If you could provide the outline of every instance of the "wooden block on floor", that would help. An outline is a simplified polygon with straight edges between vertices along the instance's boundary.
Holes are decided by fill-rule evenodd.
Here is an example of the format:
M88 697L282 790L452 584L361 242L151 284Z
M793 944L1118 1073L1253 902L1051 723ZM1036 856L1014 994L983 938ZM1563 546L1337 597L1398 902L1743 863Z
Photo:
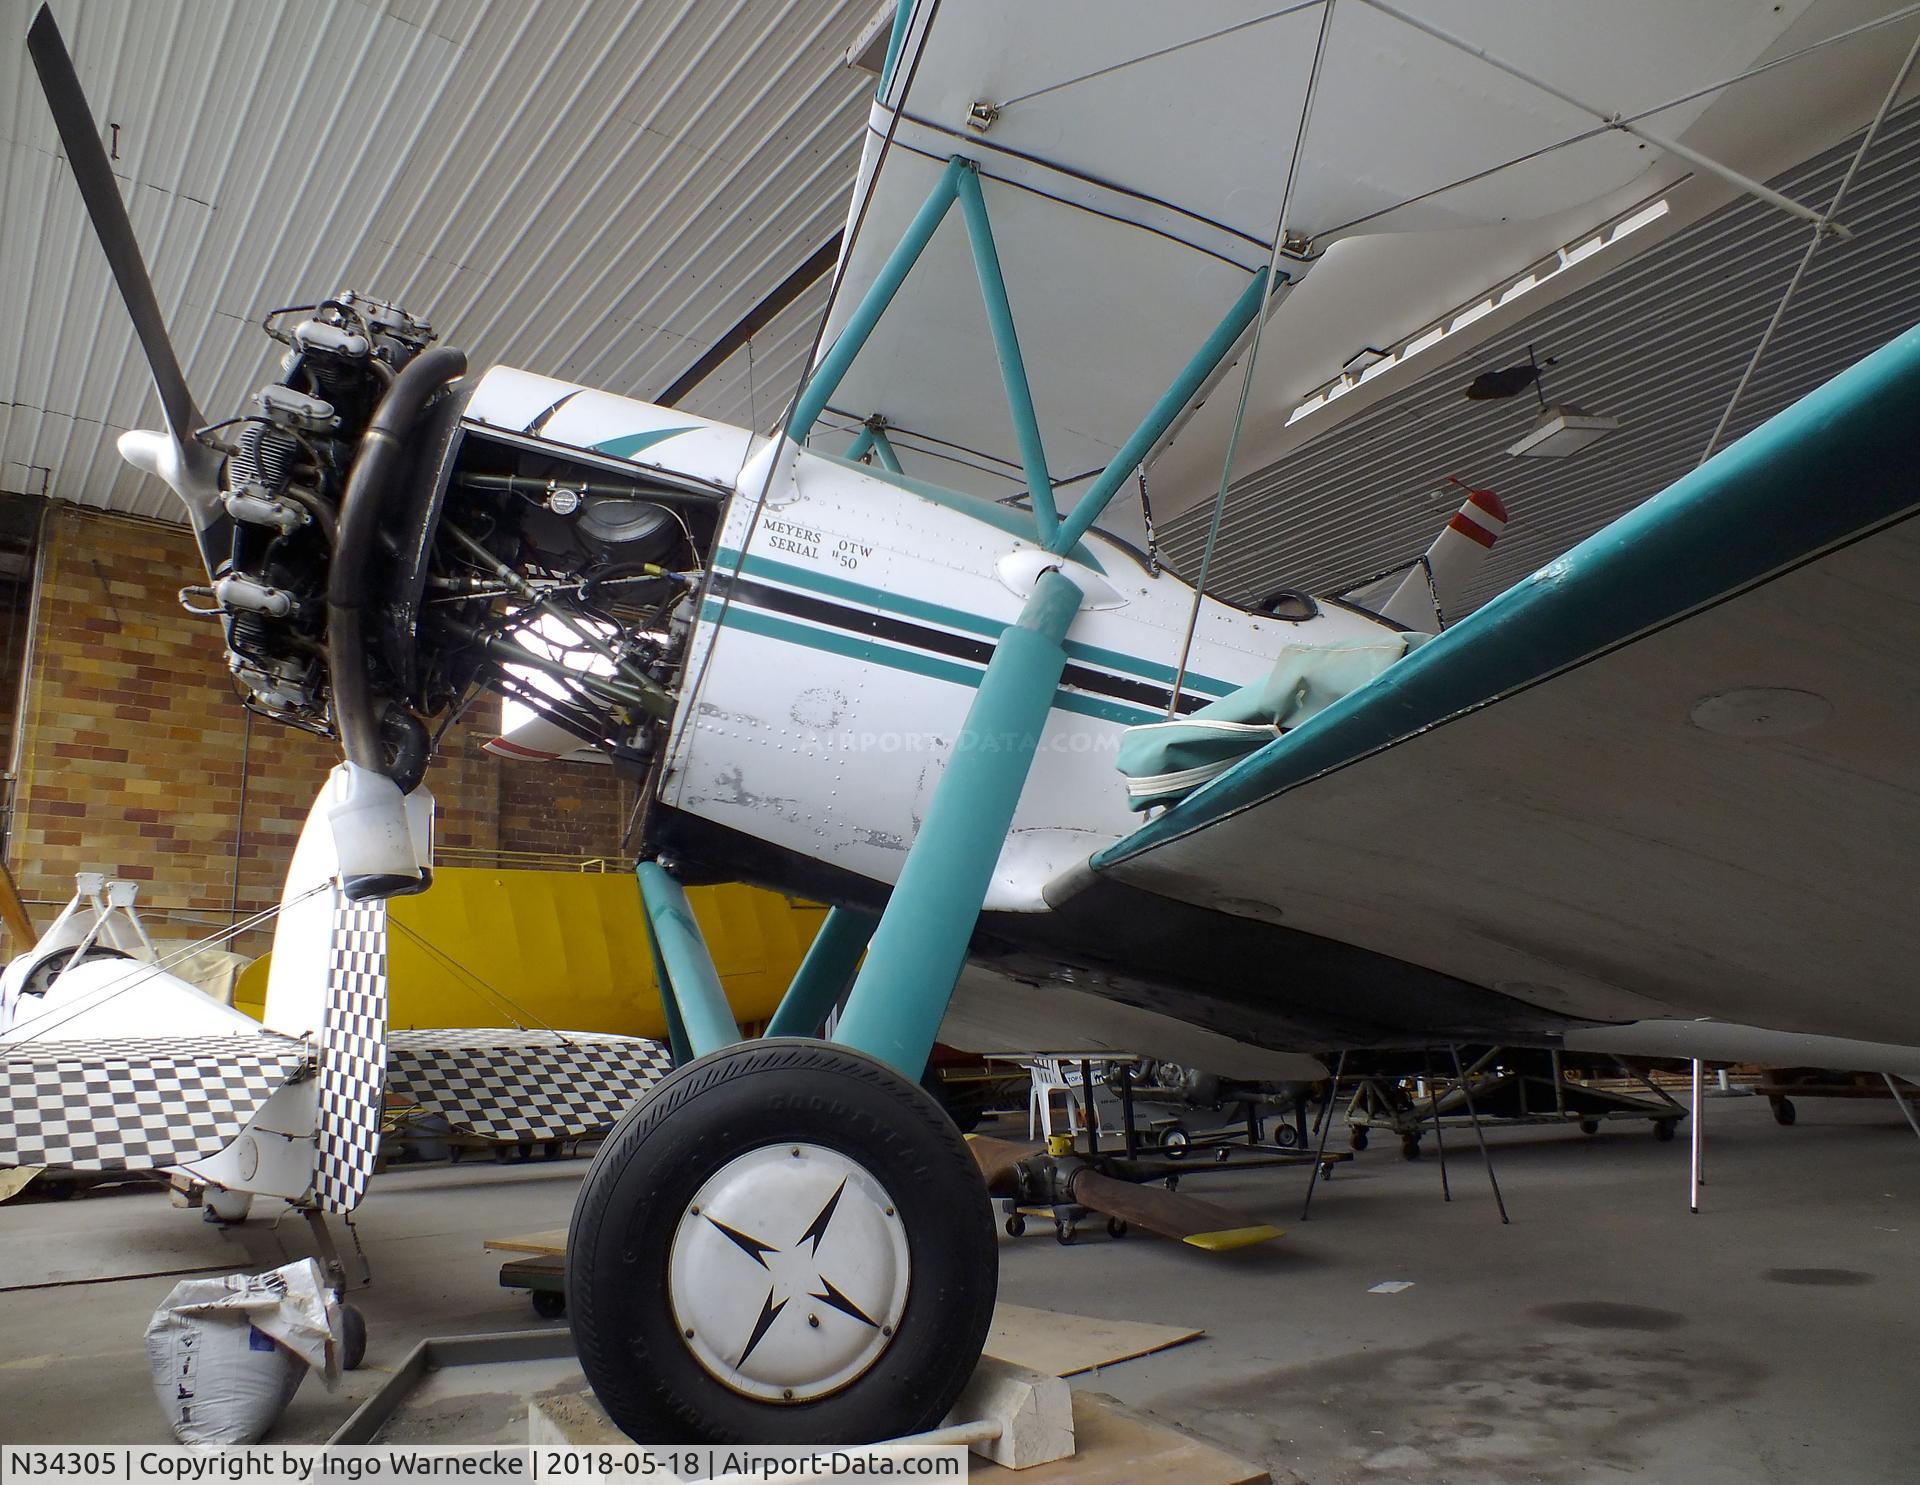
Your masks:
M1038 1372L1066 1377L1154 1352L1200 1337L1202 1330L1140 1322L1109 1320L1027 1307L1000 1300L996 1306L985 1349L986 1354Z
M974 1481L1005 1481L1009 1485L1147 1485L1271 1485L1267 1471L1165 1426L1132 1413L1114 1399L1100 1394L1077 1392L1073 1396L1075 1451L1073 1457L1015 1472L974 1457L969 1478Z
M566 1229L562 1228L548 1231L504 1238L490 1238L485 1240L483 1246L486 1250L529 1254L545 1256L563 1256L565 1251Z

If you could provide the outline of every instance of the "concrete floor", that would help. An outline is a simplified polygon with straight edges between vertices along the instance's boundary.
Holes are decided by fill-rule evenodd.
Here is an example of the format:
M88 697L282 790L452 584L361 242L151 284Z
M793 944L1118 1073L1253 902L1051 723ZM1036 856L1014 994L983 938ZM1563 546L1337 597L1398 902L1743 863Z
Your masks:
M1293 1228L1265 1249L1214 1258L1143 1236L1058 1246L1044 1226L1002 1244L1002 1293L1012 1301L1087 1314L1205 1326L1205 1340L1075 1380L1268 1465L1279 1482L1685 1481L1692 1485L1910 1480L1920 1466L1920 1408L1914 1407L1912 1357L1920 1321L1920 1146L1890 1104L1803 1100L1795 1129L1777 1128L1760 1099L1713 1100L1706 1212L1685 1212L1686 1141L1658 1145L1643 1126L1612 1126L1592 1139L1561 1130L1499 1132L1492 1142L1513 1225L1500 1226L1482 1170L1462 1140L1451 1145L1455 1201L1442 1204L1436 1162L1404 1163L1392 1142L1379 1142L1318 1193L1311 1222L1297 1223L1304 1171L1194 1178L1187 1188ZM206 1264L232 1270L304 1254L305 1232L291 1223L222 1234L150 1193L0 1207L0 1440L166 1442L145 1370L141 1331L174 1278L142 1276L71 1285L71 1278L148 1275ZM370 1365L330 1395L310 1381L275 1434L286 1441L321 1439L422 1335L538 1326L524 1297L503 1291L480 1238L564 1223L583 1164L433 1167L382 1178L360 1220L376 1283L355 1297L371 1321ZM513 1437L514 1396L482 1390L429 1396L407 1430L448 1440ZM1395 1296L1366 1292L1384 1279L1414 1282Z

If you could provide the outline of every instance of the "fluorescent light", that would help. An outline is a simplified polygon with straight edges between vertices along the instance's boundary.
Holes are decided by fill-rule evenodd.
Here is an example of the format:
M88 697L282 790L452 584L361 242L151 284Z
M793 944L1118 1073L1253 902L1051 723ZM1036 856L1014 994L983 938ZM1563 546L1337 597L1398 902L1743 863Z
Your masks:
M1619 420L1615 417L1590 415L1570 405L1544 408L1527 435L1506 450L1509 455L1519 457L1568 457L1619 427Z

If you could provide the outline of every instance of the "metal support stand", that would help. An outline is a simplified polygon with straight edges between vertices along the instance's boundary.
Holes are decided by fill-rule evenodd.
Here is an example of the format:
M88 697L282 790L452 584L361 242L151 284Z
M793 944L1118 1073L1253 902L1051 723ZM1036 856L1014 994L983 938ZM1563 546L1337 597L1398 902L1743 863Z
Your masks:
M1912 1108L1906 1097L1900 1090L1891 1074L1883 1072L1882 1076L1897 1107L1899 1107L1916 1136L1920 1136L1920 1120L1917 1120Z
M1124 1155L1129 1160L1137 1159L1139 1153L1132 1083L1132 1066L1127 1063L1121 1063L1116 1074L1120 1087Z
M1459 1083L1468 1106L1470 1117L1502 1223L1507 1225L1510 1221L1498 1183L1490 1153L1473 1099L1470 1082L1462 1066L1457 1045L1449 1044L1449 1049Z
M1099 1138L1099 1117L1095 1104L1090 1060L1082 1058L1079 1063L1082 1084L1084 1121L1087 1138L1087 1151L1090 1159L1097 1159L1100 1153Z
M1443 1128L1439 1112L1439 1098L1430 1047L1425 1047L1423 1051L1430 1110L1435 1137L1444 1202L1451 1202L1450 1183L1446 1163Z
M1692 1115L1690 1133L1690 1166L1689 1211L1697 1215L1700 1210L1700 1188L1703 1183L1702 1165L1704 1137L1703 1118L1704 1089L1703 1064L1699 1058L1693 1058L1691 1064Z
M1324 1162L1327 1139L1333 1122L1340 1080L1344 1070L1347 1052L1343 1049L1339 1054L1323 1112L1318 1145L1301 1214L1301 1221L1309 1220L1311 1203Z

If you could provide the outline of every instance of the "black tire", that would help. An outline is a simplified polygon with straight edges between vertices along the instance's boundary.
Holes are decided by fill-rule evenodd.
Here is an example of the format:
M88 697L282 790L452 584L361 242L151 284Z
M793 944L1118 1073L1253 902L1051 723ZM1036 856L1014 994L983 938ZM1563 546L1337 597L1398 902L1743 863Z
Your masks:
M1600 1127L1600 1121L1596 1119L1581 1119L1578 1126L1582 1133L1590 1136L1598 1134Z
M1191 1147L1191 1135L1182 1125L1176 1123L1161 1132L1160 1140L1162 1153L1167 1158L1173 1160L1184 1159Z
M1405 1160L1411 1161L1419 1159L1422 1152L1420 1135L1403 1135L1401 1142L1402 1153Z
M1076 1240L1076 1228L1074 1222L1063 1220L1056 1221L1055 1233L1057 1242L1061 1245L1070 1245Z
M1174 1174L1169 1174L1164 1179L1163 1183L1166 1190L1170 1192L1177 1191L1179 1183L1179 1176Z
M1653 1130L1656 1140L1663 1142L1671 1142L1675 1137L1678 1119L1662 1119L1654 1123Z
M936 1101L949 1118L963 1134L973 1132L985 1117L986 1105L981 1098L957 1091L949 1086L936 1068L930 1065L923 1074L920 1083Z
M1276 1121L1273 1133L1273 1141L1280 1149L1298 1149L1304 1142L1297 1128L1291 1123Z
M1778 1124L1785 1126L1791 1126L1795 1124L1797 1117L1796 1107L1790 1099L1783 1097L1770 1099L1773 1116Z
M1023 1215L1017 1212L1005 1218L1004 1229L1009 1237L1017 1239L1022 1237L1026 1230L1026 1222Z
M343 1370L352 1371L359 1369L365 1358L368 1335L366 1321L361 1311L350 1303L341 1302L342 1324L342 1351L341 1364Z
M1128 1232L1128 1224L1122 1219L1115 1217L1109 1217L1106 1224L1107 1231L1110 1237L1115 1240L1124 1239Z
M1349 1145L1355 1151L1363 1151L1368 1147L1369 1139L1368 1129L1364 1126L1349 1126Z
M807 1039L761 1040L734 1045L685 1065L657 1083L616 1125L585 1174L570 1233L565 1276L572 1330L583 1371L615 1424L642 1443L853 1443L905 1435L937 1426L973 1373L991 1320L998 1282L992 1211L982 1176L962 1137L926 1090L877 1060L847 1048ZM900 1209L912 1277L897 1333L868 1370L831 1395L785 1405L748 1398L708 1372L682 1342L667 1297L669 1252L678 1222L707 1178L738 1155L790 1140L821 1145L858 1163L880 1180Z
M556 1320L563 1317L567 1310L565 1292L548 1290L536 1290L531 1293L532 1306L536 1315L543 1319Z

